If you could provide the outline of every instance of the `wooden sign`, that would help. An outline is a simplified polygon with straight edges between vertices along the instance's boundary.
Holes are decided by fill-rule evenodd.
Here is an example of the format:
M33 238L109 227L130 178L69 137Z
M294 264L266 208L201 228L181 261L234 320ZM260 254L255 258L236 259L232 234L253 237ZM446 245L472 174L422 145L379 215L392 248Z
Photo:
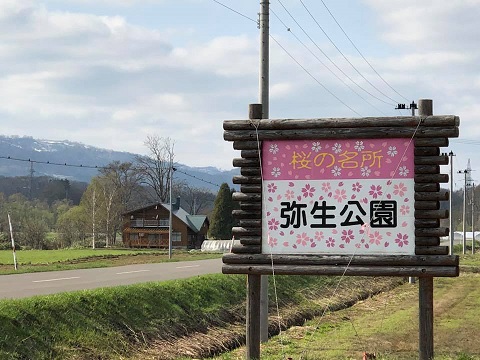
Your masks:
M232 160L235 167L239 167L242 175L234 177L233 182L240 185L240 192L234 193L233 198L240 202L240 210L233 211L240 225L232 230L240 244L223 257L223 273L266 274L293 274L415 276L458 276L458 256L448 256L448 246L440 246L440 237L448 235L449 229L440 226L440 219L448 218L448 211L440 209L440 202L449 198L449 192L441 189L439 184L448 182L448 175L440 174L440 165L448 165L448 156L440 152L440 147L448 146L448 137L459 137L459 118L452 115L448 116L316 119L250 120L224 121L224 139L233 142L234 149L241 150L241 158Z
M263 194L264 204L262 210L264 222L262 234L262 253L281 254L296 254L415 255L414 210L412 204L414 197L414 143L408 139L337 139L333 140L294 140L264 141L262 154Z

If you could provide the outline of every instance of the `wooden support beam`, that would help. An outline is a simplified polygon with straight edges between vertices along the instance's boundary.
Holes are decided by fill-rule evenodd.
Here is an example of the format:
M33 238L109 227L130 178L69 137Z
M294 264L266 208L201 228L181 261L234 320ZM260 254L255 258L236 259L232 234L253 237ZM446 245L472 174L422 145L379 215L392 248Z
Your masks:
M243 167L245 168L241 168L240 171L241 175L245 176L256 177L260 177L261 175L261 169L258 167Z
M415 192L415 193L414 197L415 201L448 201L449 199L449 191L447 190L441 190L443 191L435 192Z
M254 202L258 202L262 201L262 195L257 193L248 193L234 192L232 195L232 199L235 201Z
M438 183L415 183L414 186L414 191L417 192L436 192L440 191L440 184Z
M414 148L414 155L417 156L436 156L440 155L440 148L438 147L420 147L418 146Z
M440 237L421 237L417 236L416 238L415 236L415 245L418 246L436 246L440 245Z
M449 164L449 160L448 155L441 155L439 156L415 156L414 159L414 164L417 165L447 165Z
M286 265L290 264L294 266L301 265L330 265L334 266L347 265L358 265L381 266L387 267L390 266L414 266L420 264L427 266L459 266L459 257L456 255L438 256L396 255L383 255L379 256L371 255L357 255L353 257L349 255L317 255L319 254L305 255L259 254L236 254L230 253L224 255L223 262L227 264L260 264L271 265L272 261L276 265Z
M449 251L449 250L448 246L416 246L415 249L415 254L418 255L448 255Z
M350 128L354 129L361 128L394 127L418 128L429 127L459 127L459 117L452 115L441 115L439 116L431 116L423 118L417 116L413 117L376 117L354 118L325 118L303 119L279 119L257 120L253 122L250 120L227 120L223 122L223 130L250 130L257 127L259 131L266 130L286 130L307 129L330 128Z
M256 264L224 264L222 267L222 273L227 274L243 274L272 275L274 271L276 275L308 275L359 276L388 276L403 277L407 276L422 277L431 277L435 276L442 277L457 277L460 269L456 266L419 266L395 267L344 265L335 266L323 265L298 266L280 265Z
M458 127L445 128L441 127L434 127L415 129L417 128L385 127L377 127L373 128L326 128L310 129L288 130L264 130L257 132L253 130L238 130L236 131L224 130L224 140L229 141L251 141L256 139L263 140L276 140L280 138L292 140L299 139L305 140L349 138L396 138L400 137L409 138L413 136L420 138L453 137L459 137L459 131Z
M436 210L440 209L440 202L438 201L415 201L414 204L414 209L417 210Z
M236 175L238 176L234 176L232 181L233 181L234 184L261 184L262 182L262 180L260 176L252 176Z

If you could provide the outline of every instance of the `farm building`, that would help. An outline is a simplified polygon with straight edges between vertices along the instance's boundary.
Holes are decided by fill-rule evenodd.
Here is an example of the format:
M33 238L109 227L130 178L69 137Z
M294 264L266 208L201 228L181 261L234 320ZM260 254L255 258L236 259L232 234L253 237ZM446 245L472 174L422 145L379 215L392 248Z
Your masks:
M129 247L133 247L168 248L169 242L169 220L170 204L160 203L159 203L131 211L123 214L123 226L122 235L123 243ZM175 203L172 204L172 248L178 248L189 249L200 248L205 239L208 231L209 223L207 216L203 215L191 215L184 210L180 205L180 198L177 198Z

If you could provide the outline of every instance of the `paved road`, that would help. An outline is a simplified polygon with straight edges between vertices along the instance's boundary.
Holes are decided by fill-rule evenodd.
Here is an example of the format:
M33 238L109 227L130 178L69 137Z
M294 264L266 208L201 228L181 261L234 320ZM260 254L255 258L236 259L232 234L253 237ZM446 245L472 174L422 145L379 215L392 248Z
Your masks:
M116 267L88 269L47 272L0 276L0 298L19 298L70 291L132 284L153 281L161 281L184 278L213 273L221 273L222 260L221 258L208 260L177 262L150 264L132 265Z

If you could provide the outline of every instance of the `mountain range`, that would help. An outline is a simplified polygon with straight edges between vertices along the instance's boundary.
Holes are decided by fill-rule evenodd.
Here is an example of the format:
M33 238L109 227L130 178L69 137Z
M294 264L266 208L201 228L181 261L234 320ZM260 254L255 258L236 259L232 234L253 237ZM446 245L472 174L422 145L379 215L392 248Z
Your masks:
M47 176L62 179L74 180L88 183L92 177L98 175L98 171L95 167L105 166L114 161L125 162L134 162L137 154L104 149L66 140L61 141L37 139L30 137L8 136L0 135L0 176L12 177L19 176ZM191 167L187 165L177 163L174 178L178 180L183 180L191 186L199 188L205 188L217 193L220 185L225 181L232 188L232 178L239 173L238 169L226 171L211 167Z

